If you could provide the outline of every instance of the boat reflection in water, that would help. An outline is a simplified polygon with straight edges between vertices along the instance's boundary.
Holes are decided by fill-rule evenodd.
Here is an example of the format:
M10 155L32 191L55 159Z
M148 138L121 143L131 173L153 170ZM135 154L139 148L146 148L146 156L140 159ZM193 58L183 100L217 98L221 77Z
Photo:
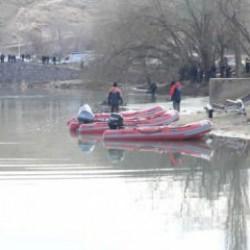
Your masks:
M107 154L108 160L110 160L113 164L117 164L121 162L125 159L125 151L120 149L114 149L110 148L112 149L108 149L108 156Z
M97 143L89 142L81 142L79 139L78 144L82 152L88 153L92 153L95 149L95 144Z
M82 135L78 135L76 136L72 136L78 138L78 144L82 152L86 153L90 153L94 152L96 145L102 141L102 136L98 135L97 136L93 135L86 136Z
M205 141L183 141L155 142L116 142L118 141L112 142L106 141L105 140L104 145L107 149L118 149L127 151L152 152L153 152L161 154L174 154L178 153L181 155L188 155L192 156L196 158L200 158L208 160L210 160L211 154L212 154L211 150Z
M147 152L160 154L167 155L170 162L171 166L177 166L182 164L182 156L189 156L193 158L197 158L205 160L210 161L213 154L212 150L204 140L184 141L152 142L142 142L108 141L103 141L103 137L100 135L78 135L78 144L82 151L86 153L93 153L97 144L102 144L108 151L108 159L115 163L122 162L125 158L125 152Z
M124 159L125 156L121 157L123 151L134 152L149 152L161 154L166 154L170 162L171 166L177 166L182 165L182 156L190 156L196 158L204 159L208 161L211 159L213 153L211 149L205 141L185 141L153 142L130 142L104 141L104 147L107 148L111 159L113 158L116 159L119 155L120 159Z

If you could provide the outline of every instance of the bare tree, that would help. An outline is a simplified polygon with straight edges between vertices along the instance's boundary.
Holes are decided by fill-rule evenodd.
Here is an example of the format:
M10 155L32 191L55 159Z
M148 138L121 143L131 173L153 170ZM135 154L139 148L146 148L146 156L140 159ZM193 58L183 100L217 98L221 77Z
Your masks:
M112 66L114 71L123 72L137 68L140 63L143 74L147 74L151 71L149 67L162 71L165 75L169 75L173 72L177 72L180 67L186 64L190 65L199 63L209 80L210 70L216 60L223 61L226 53L234 51L236 60L236 75L240 76L241 54L241 49L246 50L250 42L250 38L247 27L247 23L242 13L242 9L249 5L248 0L179 0L175 1L171 0L166 1L160 0L148 0L143 2L139 0L126 2L109 0L105 2L105 6L99 5L97 17L94 21L95 46L99 54L103 55L104 67L108 71L108 66ZM147 62L158 62L157 67Z

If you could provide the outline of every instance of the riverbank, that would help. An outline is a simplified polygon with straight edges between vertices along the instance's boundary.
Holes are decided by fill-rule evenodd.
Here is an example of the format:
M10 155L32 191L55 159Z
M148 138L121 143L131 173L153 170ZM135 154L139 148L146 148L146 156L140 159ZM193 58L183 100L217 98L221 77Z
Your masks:
M227 138L247 140L250 141L250 125L249 118L250 114L249 112L249 116L244 116L239 114L233 113L224 113L220 112L222 113L215 113L213 119L209 119L213 122L213 130L209 133L208 137L211 138L222 138L226 139ZM207 115L204 110L204 112L202 113L197 113L190 115L181 115L178 124L183 124L204 119L208 119ZM250 108L249 111L250 113Z
M213 130L209 133L208 137L213 138L230 139L230 138L246 140L250 140L250 107L246 107L247 114L246 116L233 112L226 113L225 111L215 111L213 117L211 120L213 124ZM209 118L204 108L209 101L209 97L198 97L194 98L192 97L188 97L183 99L181 107L180 120L175 124L185 124ZM167 101L163 102L152 103L142 104L134 104L128 105L127 109L136 109L147 108L154 105L158 104L163 106L167 110L172 108L172 103Z
M29 88L36 87L43 87L47 84L51 82L69 81L79 79L81 79L81 71L76 69L69 68L64 65L51 65L53 64L45 65L37 63L31 63L33 62L27 63L19 61L15 63L0 63L0 87L9 87L14 85L21 86L22 83Z

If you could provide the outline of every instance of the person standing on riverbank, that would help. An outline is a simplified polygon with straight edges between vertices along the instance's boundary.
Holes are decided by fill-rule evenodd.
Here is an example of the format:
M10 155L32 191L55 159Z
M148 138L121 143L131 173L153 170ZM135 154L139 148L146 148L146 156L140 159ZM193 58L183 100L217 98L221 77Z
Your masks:
M149 91L151 94L151 100L154 101L156 100L156 92L158 87L157 86L156 82L151 82L149 87Z
M114 82L112 87L109 92L108 97L108 104L111 108L111 112L119 112L119 106L123 104L122 92L120 88L119 88L117 83L115 82Z
M248 56L245 60L245 70L248 75L250 72L250 60Z
M5 59L5 55L3 54L1 54L0 59L1 59L1 63L4 63Z
M56 65L56 60L57 62L56 56L53 56L52 59L54 65Z
M182 86L180 82L178 81L172 81L170 85L169 94L170 97L172 102L173 102L173 106L174 110L178 110L176 111L180 112L181 94L181 90Z

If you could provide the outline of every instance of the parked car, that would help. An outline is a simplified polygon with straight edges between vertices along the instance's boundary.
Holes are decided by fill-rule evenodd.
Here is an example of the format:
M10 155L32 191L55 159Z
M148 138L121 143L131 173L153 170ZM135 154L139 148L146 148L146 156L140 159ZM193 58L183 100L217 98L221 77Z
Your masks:
M87 65L90 61L94 59L94 52L92 51L86 51L84 52L73 52L65 57L61 62L64 64L83 63L85 64L83 65Z

